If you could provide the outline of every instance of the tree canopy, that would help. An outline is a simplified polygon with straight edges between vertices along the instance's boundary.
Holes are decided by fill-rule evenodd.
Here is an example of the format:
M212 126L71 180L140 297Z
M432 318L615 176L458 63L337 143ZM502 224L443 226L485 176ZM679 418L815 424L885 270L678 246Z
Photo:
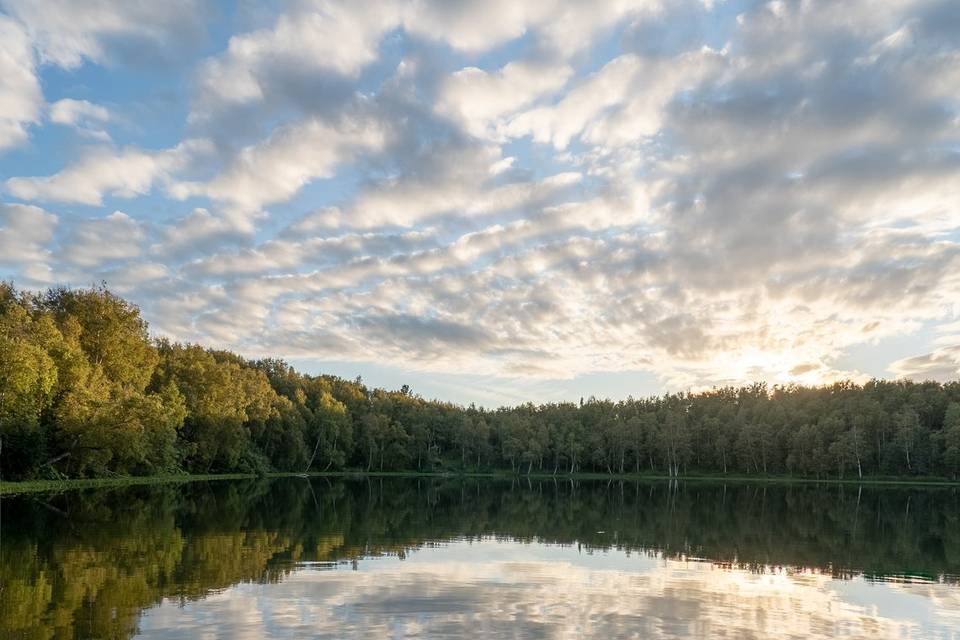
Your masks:
M960 476L960 383L873 380L863 385L844 382L820 387L748 385L617 401L595 399L487 409L424 399L406 386L394 392L333 376L301 374L278 358L251 360L230 352L152 338L138 308L105 289L54 289L38 296L0 283L0 469L5 479L189 472L369 470L472 471L509 470L517 474L585 472L610 473L771 475L835 478L870 476Z

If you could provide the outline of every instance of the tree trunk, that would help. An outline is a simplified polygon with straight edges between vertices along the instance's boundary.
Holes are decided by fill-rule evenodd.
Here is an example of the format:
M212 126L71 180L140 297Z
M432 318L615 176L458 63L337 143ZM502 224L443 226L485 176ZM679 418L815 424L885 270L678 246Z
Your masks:
M44 466L51 465L56 462L60 460L72 456L71 452L65 452L67 453L60 454L54 457L47 460L44 464Z

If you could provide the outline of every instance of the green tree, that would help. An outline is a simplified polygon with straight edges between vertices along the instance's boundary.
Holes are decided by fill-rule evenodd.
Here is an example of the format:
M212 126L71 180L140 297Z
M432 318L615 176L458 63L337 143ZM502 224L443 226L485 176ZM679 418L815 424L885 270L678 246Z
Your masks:
M908 472L913 472L916 460L916 454L919 443L921 432L918 413L913 409L908 407L898 412L894 417L895 441L903 454L906 468Z
M187 412L183 431L184 437L183 448L188 466L195 471L257 470L262 467L261 457L251 450L251 435L248 423L262 423L277 417L279 400L264 373L250 366L242 366L241 361L207 351L197 345L160 344L162 358L153 382L154 388L173 384L183 396Z
M960 474L960 402L951 402L945 413L942 430L939 437L942 452L944 469L948 476L957 479Z
M41 431L41 417L52 405L58 377L57 365L45 348L44 327L38 327L45 319L35 322L23 307L11 302L0 313L0 439L2 448L0 466L15 477L29 474L44 454L44 435Z

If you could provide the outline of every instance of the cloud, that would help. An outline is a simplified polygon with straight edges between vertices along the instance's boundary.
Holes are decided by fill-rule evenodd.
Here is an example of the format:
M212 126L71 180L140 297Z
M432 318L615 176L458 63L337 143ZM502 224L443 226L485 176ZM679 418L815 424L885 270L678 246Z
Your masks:
M49 117L51 121L60 124L75 126L91 123L104 123L110 120L109 111L104 107L85 100L67 99L62 99L49 106Z
M441 135L438 125L415 129L421 146L398 144L389 150L397 171L362 186L351 199L305 217L294 228L320 238L298 243L297 236L198 263L195 268L256 292L257 304L232 308L227 336L255 350L290 350L319 357L392 358L440 372L469 367L486 374L564 377L591 371L654 370L672 389L755 380L817 382L865 374L833 365L849 345L915 329L918 321L940 318L957 292L956 155L949 145L957 116L933 108L944 100L953 77L941 73L944 49L909 52L909 65L879 53L876 45L902 26L855 7L867 19L855 24L809 10L769 5L750 9L731 25L733 45L718 51L692 41L685 51L621 52L592 73L571 73L569 62L539 67L529 61L510 62L495 69L461 68L438 84L436 111L482 142ZM371 229L424 223L436 226L431 246L386 245L376 254L341 254L328 263L310 258L332 244L322 235L343 226ZM502 154L506 139L524 137L564 153L553 158L574 170L533 181L519 170L528 160ZM439 320L472 333L436 331L459 345L445 349L417 330ZM268 331L283 313L269 311L297 308L280 333ZM903 91L905 73L920 91ZM380 118L398 123L387 110Z
M191 48L190 44L202 39L204 30L201 20L207 14L204 0L177 0L161 3L117 3L100 0L93 2L75 2L71 0L56 0L40 3L18 0L2 0L0 7L5 13L0 15L0 150L24 143L27 138L27 125L39 123L44 100L37 74L37 66L55 65L68 70L77 69L86 59L101 64L113 63L117 52L123 60L155 63L162 57L176 58ZM89 121L106 121L102 108L88 103L66 100L52 106L51 117L55 123L78 124L77 116ZM84 126L84 131L100 139L106 139L105 132Z
M355 324L358 330L366 335L367 339L383 344L389 348L393 344L395 349L407 351L413 348L417 353L430 359L442 359L452 351L457 354L453 361L459 361L464 355L481 353L493 344L493 339L483 329L454 320L405 314L391 314L382 316L365 315L356 319Z
M500 161L496 150L490 147L454 144L447 146L436 146L414 157L405 159L405 172L393 178L370 185L358 193L351 207L342 212L323 212L323 218L330 224L346 224L362 228L390 225L406 226L444 214L460 215L461 220L508 211L532 211L563 196L568 189L580 181L581 177L577 172L566 172L546 177L538 182L523 180L500 182L493 170Z
M506 127L506 134L513 137L531 135L536 142L553 144L556 149L565 149L573 139L583 134L586 142L598 145L619 145L656 134L662 130L665 107L681 90L698 86L702 80L722 67L722 55L706 48L699 51L683 53L672 59L644 58L630 53L613 59L566 94L556 105L540 107L521 114L512 119Z
M941 382L955 381L960 375L960 345L954 345L938 349L930 353L901 359L892 363L888 368L898 377L919 380L933 380Z
M431 1L405 2L382 0L373 4L332 1L305 2L278 17L272 26L232 37L225 53L208 61L200 73L200 94L194 108L193 119L205 119L233 106L279 99L301 104L312 86L325 76L355 77L378 58L380 40L389 31L400 28L415 36L444 42L456 50L470 54L480 53L522 36L530 30L541 27L545 46L552 52L568 56L588 46L594 33L629 14L658 8L658 2L597 2L587 8L553 1L524 4L500 0L494 3L471 0L455 3ZM507 73L506 81L515 83L525 72L517 68Z
M597 33L625 18L659 11L659 1L624 2L615 0L592 3L588 8L552 0L525 5L502 0L493 3L474 0L453 3L431 0L408 2L385 0L360 5L336 0L317 0L300 3L278 16L271 26L231 37L226 52L205 62L199 76L199 91L191 113L192 122L209 123L232 111L253 106L290 106L308 113L327 103L350 99L350 82L378 60L380 43L387 34L402 29L408 36L441 43L467 55L477 55L534 32L543 57L563 60L589 47ZM510 85L516 91L529 91L517 84L524 77L542 83L543 79L528 75L539 65L508 65L498 100L508 99ZM553 73L564 73L562 63ZM256 122L257 118L247 117L246 122Z
M172 191L179 198L200 195L229 203L242 209L256 211L266 204L286 201L313 179L332 177L340 165L355 159L363 153L378 151L386 145L390 134L389 129L377 120L346 118L334 124L311 118L282 128L261 143L246 147L237 154L228 168L207 183L178 183Z
M171 277L171 271L166 265L155 262L136 262L124 264L123 266L99 272L97 274L102 280L110 283L111 288L122 294L126 294L142 290L155 283L161 283Z
M443 40L455 49L470 54L484 52L531 33L545 53L565 58L569 57L589 47L599 32L630 16L635 17L659 12L661 8L660 0L602 0L585 5L580 3L549 0L533 3L518 3L507 0L496 0L489 2L475 0L453 3L440 1L410 3L404 15L404 26L407 31L427 38Z
M28 0L3 0L0 4L5 11L23 24L35 45L42 63L49 63L68 69L76 69L86 59L99 64L108 64L116 61L110 53L121 51L129 61L140 57L144 62L151 53L155 62L157 56L177 56L191 44L201 39L204 31L201 20L209 15L205 2L192 0L172 0L168 2L111 2L107 0L95 0L91 2L78 2L71 0L51 0L39 3Z
M240 637L276 634L330 638L361 638L391 636L461 637L481 634L492 637L567 638L583 636L585 626L596 637L759 636L771 638L825 638L839 628L852 635L885 638L945 635L956 623L956 597L949 585L922 583L856 585L863 589L840 587L829 573L773 567L750 571L697 559L674 560L655 553L630 553L615 549L599 553L577 545L557 546L498 538L437 542L404 553L402 562L391 556L358 559L359 571L342 564L293 571L279 584L261 585L242 584L185 604L172 598L145 612L137 625L147 635L174 635L185 627L195 636L225 634ZM906 592L918 606L899 610L877 607L896 590Z
M52 240L54 230L57 224L57 217L38 207L20 204L0 203L0 262L10 265L23 264L46 260L49 256L46 248Z
M118 149L103 147L92 149L78 161L55 174L43 177L17 177L8 179L5 184L7 191L18 198L26 200L69 202L96 205L101 204L104 196L131 198L149 193L156 182L168 178L171 173L184 168L197 155L201 155L209 150L205 142L198 140L187 140L173 149L158 151L150 151L131 146Z
M168 225L163 225L153 237L157 241L150 246L150 252L157 257L170 260L182 259L199 253L204 254L212 252L214 248L219 247L226 243L243 239L249 236L250 230L243 222L238 227L237 220L212 213L204 208L198 208Z
M83 100L71 99L67 98L48 105L48 117L51 122L72 127L82 134L87 136L109 142L110 136L102 128L110 119L110 113L106 107Z
M555 92L563 86L574 72L569 65L550 66L520 62L510 62L494 74L475 67L467 67L456 72L444 81L439 93L437 108L439 112L460 121L471 134L480 137L489 137L491 124L504 114L512 113L543 95Z
M6 180L7 191L16 197L26 200L73 202L96 205L100 204L104 195L114 195L125 197L146 194L161 171L160 163L155 155L135 148L126 148L117 152L105 148L92 151L77 163L56 174L46 177L17 177Z
M35 73L35 63L33 51L28 35L18 23L0 14L0 152L26 142L28 134L27 129L28 125L38 122L43 99L39 81Z
M52 175L10 177L4 189L21 200L100 206L110 198L131 198L128 214L63 210L59 225L4 232L17 274L32 272L33 282L109 278L128 290L156 326L175 337L257 353L367 362L402 362L411 369L513 378L566 379L592 372L649 371L669 390L754 381L814 383L881 373L847 356L853 344L874 343L948 322L960 297L960 109L956 9L950 2L895 0L880 11L869 1L792 3L610 2L578 3L384 2L374 5L310 1L239 14L219 27L246 25L208 59L193 60L192 79L157 135L184 130L182 142L151 150L126 139L81 149ZM79 26L57 45L46 9L22 6L10 33L21 33L19 97L50 65L100 61L109 77L118 43L101 27ZM123 96L71 87L48 111L50 121L96 131L131 108ZM891 366L898 375L954 376L951 334ZM35 110L11 111L9 130L43 137L41 96ZM167 32L178 21L161 17L150 27L116 29L149 42L177 43Z
M116 211L106 216L74 223L67 238L62 241L63 248L62 257L68 262L81 267L91 267L98 266L105 262L139 257L142 251L141 246L144 236L143 229L138 222L123 212Z
M198 96L195 101L191 118L198 122L213 117L225 110L251 103L289 100L295 103L315 93L317 82L325 76L332 76L335 85L337 76L354 77L367 65L376 60L380 37L399 20L397 4L387 1L361 5L345 2L307 2L287 13L279 15L273 26L231 37L226 52L207 61L200 71Z

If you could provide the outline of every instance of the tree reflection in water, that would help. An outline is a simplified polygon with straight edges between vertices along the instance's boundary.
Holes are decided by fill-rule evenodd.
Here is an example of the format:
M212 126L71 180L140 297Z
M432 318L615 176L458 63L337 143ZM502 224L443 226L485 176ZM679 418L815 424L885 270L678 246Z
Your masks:
M289 479L196 483L4 498L0 504L3 526L0 553L0 638L125 638L135 634L143 611L169 598L187 605L238 584L276 584L317 568L313 563L356 564L364 558L390 556L403 559L416 550L442 543L490 540L572 546L546 554L558 557L608 550L664 560L703 559L715 574L739 572L775 576L801 569L843 580L857 576L876 581L928 580L955 586L960 570L960 492L954 488L908 488L766 484L651 483L466 479ZM500 553L515 546L486 547Z

